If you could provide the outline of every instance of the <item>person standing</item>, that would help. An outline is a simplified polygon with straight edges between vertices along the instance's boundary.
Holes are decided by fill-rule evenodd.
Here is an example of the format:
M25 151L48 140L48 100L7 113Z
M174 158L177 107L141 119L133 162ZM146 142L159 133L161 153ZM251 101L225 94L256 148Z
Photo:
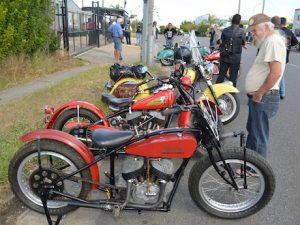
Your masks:
M177 32L173 26L172 23L168 23L168 25L164 32L164 35L166 39L166 46L170 48L173 47L173 42L176 37L177 33Z
M153 49L153 55L156 55L156 48L158 47L156 47L157 31L157 22L155 21L153 21L152 30L152 35L151 39L152 37Z
M121 57L122 47L123 31L121 25L122 22L123 24L123 20L122 18L118 18L116 23L110 26L109 31L112 35L113 40L114 44L114 55L115 63L119 63L120 57Z
M124 34L126 41L127 45L131 45L131 30L130 21L127 21L124 27Z
M217 48L218 44L218 40L219 41L221 37L221 33L219 27L216 25L214 25L213 30L214 28L214 32L212 41L210 47L211 51L213 51Z
M248 132L246 147L257 152L266 158L267 156L267 148L269 137L269 120L276 115L279 108L279 82L285 68L286 63L286 48L284 39L281 35L274 31L274 26L267 15L263 14L256 14L249 19L247 31L251 32L253 36L253 43L259 50L253 63L246 77L245 84L248 100L249 113L246 127Z
M221 35L220 54L220 66L219 75L216 81L216 83L224 82L224 79L227 74L228 70L230 75L229 79L233 84L236 88L237 81L237 77L240 66L242 50L242 46L246 48L245 45L245 39L244 30L238 26L240 25L241 17L239 14L235 14L232 19L232 25L224 29Z
M215 28L216 27L212 26L209 33L210 37L210 42L209 40L210 45L209 46L211 51L215 50L214 49L213 40L214 40L214 36L216 32L215 33Z
M299 43L293 32L286 28L286 19L285 17L281 17L280 20L280 29L284 32L286 39L287 48L286 61L286 65L289 61L289 56L291 48L299 44ZM282 76L282 78L280 82L280 99L284 99L286 94L285 87L285 83L284 76Z
M137 25L136 34L136 45L141 46L142 36L142 26L139 22Z

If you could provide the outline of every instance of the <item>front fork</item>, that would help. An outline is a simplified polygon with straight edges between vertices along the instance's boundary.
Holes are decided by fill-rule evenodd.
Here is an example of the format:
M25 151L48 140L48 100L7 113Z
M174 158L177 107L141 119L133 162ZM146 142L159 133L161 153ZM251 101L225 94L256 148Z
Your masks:
M213 145L207 146L207 148L210 160L212 164L216 171L223 180L237 190L239 190L239 188L234 178L234 172L229 164L226 163L224 158L221 152L221 150L218 144ZM243 185L246 190L247 188L246 163L247 159L247 158L245 142L245 133L242 131L238 132L234 132L225 134L221 136L221 139L231 138L240 136L240 146L243 150L243 165L241 169L243 169L244 179L244 183ZM221 171L218 166L217 167L216 161L212 153L213 147L215 147L222 162L224 166L224 168L227 172L229 176L229 179L225 177L225 175L224 171Z

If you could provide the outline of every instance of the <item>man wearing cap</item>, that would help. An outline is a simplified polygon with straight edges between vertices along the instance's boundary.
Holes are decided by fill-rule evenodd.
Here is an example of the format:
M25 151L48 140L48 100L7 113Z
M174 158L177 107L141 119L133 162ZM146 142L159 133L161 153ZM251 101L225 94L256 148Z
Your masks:
M286 61L286 48L284 38L279 34L274 31L274 26L267 15L263 14L257 14L250 18L247 30L252 33L254 40L254 44L259 50L253 64L246 77L245 84L246 91L249 98L248 104L249 108L249 112L247 124L247 128L248 134L246 143L246 147L257 152L266 158L267 154L267 147L269 136L269 119L275 116L279 108L279 83L285 67Z
M119 63L120 58L122 50L122 44L123 34L123 30L121 26L121 23L123 23L123 18L118 18L116 23L111 25L108 29L108 30L112 35L113 40L114 44L114 55L115 63Z

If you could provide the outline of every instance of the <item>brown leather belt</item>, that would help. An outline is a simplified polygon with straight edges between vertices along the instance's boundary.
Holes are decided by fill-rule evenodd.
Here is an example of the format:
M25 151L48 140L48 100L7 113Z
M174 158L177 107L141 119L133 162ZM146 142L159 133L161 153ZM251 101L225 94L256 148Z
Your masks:
M279 92L279 90L277 89L272 89L268 91L263 95L274 94L278 94ZM253 95L247 94L248 97L251 98L253 97Z

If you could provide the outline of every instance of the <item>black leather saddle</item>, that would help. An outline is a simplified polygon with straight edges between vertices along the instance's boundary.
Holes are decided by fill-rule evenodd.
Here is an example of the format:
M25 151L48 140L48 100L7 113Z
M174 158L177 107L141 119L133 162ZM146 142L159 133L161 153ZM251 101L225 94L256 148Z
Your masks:
M125 143L131 139L134 135L134 132L130 131L131 130L121 131L117 131L106 129L98 129L94 131L93 130L91 137L91 138L95 144L96 143L100 148L106 148L115 147Z
M102 94L102 100L105 104L110 105L116 106L116 107L120 108L129 107L133 101L133 99L131 98L118 98L112 95L106 94Z

